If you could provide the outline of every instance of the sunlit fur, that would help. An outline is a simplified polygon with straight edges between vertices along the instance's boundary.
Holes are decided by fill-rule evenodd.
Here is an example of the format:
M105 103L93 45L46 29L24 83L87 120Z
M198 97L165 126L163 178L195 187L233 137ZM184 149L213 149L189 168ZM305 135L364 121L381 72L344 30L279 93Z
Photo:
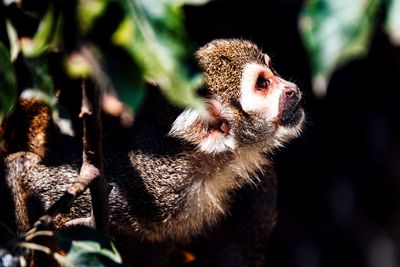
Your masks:
M220 102L215 99L209 99L207 102L207 106L214 111L214 114L210 116L203 116L195 109L191 108L187 109L181 114L178 117L173 124L169 134L171 136L182 139L195 145L199 151L212 154L213 153L218 153L235 149L236 142L232 133L231 132L226 135L215 130L212 134L208 132L208 124L219 118L223 118L228 121L233 121L228 106L223 106Z
M110 223L113 231L152 241L186 241L205 232L230 214L233 202L240 197L241 191L245 185L251 185L254 194L265 198L259 186L269 178L262 174L266 173L274 179L270 161L267 154L299 134L304 118L285 127L280 124L281 108L286 106L282 97L284 89L294 85L279 77L270 68L269 58L255 45L247 40L215 40L196 51L196 58L204 73L206 94L205 101L209 115L205 116L195 109L189 108L178 115L168 130L158 126L157 121L150 120L164 117L148 113L145 120L137 120L135 127L125 129L115 138L114 128L110 135L105 135L104 169L112 189L110 195ZM63 153L59 153L39 163L31 153L23 152L8 156L5 161L7 181L14 192L25 192L15 202L23 205L32 199L41 205L41 211L49 208L78 176L81 162L81 149L62 143ZM90 195L88 191L74 202L70 213L57 216L54 221L55 228L62 228L69 220L90 216ZM268 91L260 92L254 89L259 73L267 75L274 81ZM31 214L22 208L17 212L22 212L21 218L26 218ZM162 113L164 108L156 106L153 111ZM265 209L264 203L249 203ZM262 223L268 224L263 219L257 218ZM258 226L246 225L258 230ZM28 219L24 228L32 220ZM113 142L122 147L115 147Z
M196 109L189 108L179 115L173 124L169 135L194 145L199 153L198 159L204 161L201 165L199 172L193 173L196 181L190 191L186 212L181 215L185 217L174 218L182 225L181 231L193 231L202 225L216 222L221 214L226 214L231 201L229 192L235 188L240 188L244 183L257 184L257 172L261 172L271 164L266 155L274 149L300 134L304 118L304 111L298 124L291 127L283 126L279 124L280 111L279 106L280 99L286 87L295 85L282 79L269 69L270 63L269 57L259 51L259 55L254 55L254 59L260 60L252 62L251 56L246 60L242 60L243 66L229 66L232 58L237 57L241 59L246 52L241 50L253 45L246 43L236 51L234 50L237 40L229 41L221 40L210 44L199 50L197 54L209 64L204 66L209 94L206 107L209 111L209 117L201 116ZM256 81L261 72L274 80L268 92L260 93L255 90ZM210 132L210 126L220 119L226 120L230 126L228 134L216 131ZM231 105L237 101L240 105L241 112L236 106ZM231 75L238 75L239 79L234 79ZM196 220L185 220L189 217L196 218ZM218 84L224 81L228 84ZM222 57L222 61L217 60Z

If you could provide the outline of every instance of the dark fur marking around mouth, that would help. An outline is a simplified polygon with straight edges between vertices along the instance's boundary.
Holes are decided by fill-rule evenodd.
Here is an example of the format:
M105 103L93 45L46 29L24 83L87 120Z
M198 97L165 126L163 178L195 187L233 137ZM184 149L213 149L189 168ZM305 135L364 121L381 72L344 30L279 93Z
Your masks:
M302 112L300 106L301 105L296 105L296 107L293 112L290 113L290 116L286 116L286 118L285 119L281 119L281 121L280 125L285 126L293 127L297 125L300 121L302 117Z
M302 116L301 107L301 97L297 98L294 102L293 100L288 100L283 97L281 97L279 105L280 105L280 117L279 124L283 126L296 126L299 122Z

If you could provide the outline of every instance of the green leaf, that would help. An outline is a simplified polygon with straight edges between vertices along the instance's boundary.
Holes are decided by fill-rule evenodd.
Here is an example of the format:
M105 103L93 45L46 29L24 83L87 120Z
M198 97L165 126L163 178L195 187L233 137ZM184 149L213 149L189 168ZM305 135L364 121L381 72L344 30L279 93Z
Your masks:
M36 57L52 49L54 49L58 46L61 34L61 17L52 6L50 6L41 22L35 35L33 39L28 39L26 38L21 40L21 46L23 54L27 57Z
M8 37L10 44L10 50L11 60L14 62L16 59L20 51L21 47L20 48L20 43L18 39L17 31L16 30L9 20L7 20L5 21L6 25L6 29Z
M385 29L387 32L392 43L398 46L400 46L400 0L389 0L388 8L388 12L385 23Z
M33 89L41 92L49 100L53 99L54 87L53 78L49 72L47 63L48 57L44 56L33 58L25 58L24 61L30 72L32 78L33 84Z
M305 5L301 13L299 21L299 25L302 37L310 57L313 80L313 90L316 95L321 96L325 95L328 82L333 72L338 68L352 60L365 56L368 51L378 9L383 0L308 0Z
M67 253L64 257L55 253L55 259L63 266L128 266L123 264L122 263L122 259L112 243L100 232L92 228L81 226L70 228L61 231L56 234L56 238L57 244Z
M112 260L108 257L98 253L88 252L90 253L82 253L71 255L63 256L59 254L55 254L54 257L61 266L70 267L84 267L88 266L105 267L129 267L129 265L124 264L116 262Z
M152 81L160 86L167 97L175 104L182 106L202 107L202 101L196 96L196 91L202 83L202 76L198 73L194 74L190 74L187 65L186 60L193 55L184 33L182 5L184 1L133 0L118 0L125 11L125 18L112 38L114 44L122 46L138 64L140 73L147 79Z
M82 32L82 34L86 34L88 32L92 29L95 22L100 16L104 14L108 1L109 0L80 0L78 1L77 10L77 17L79 26Z
M107 51L103 51L104 66L111 80L113 87L117 91L119 99L121 100L129 107L130 111L136 112L143 100L146 92L144 80L138 64L124 51L117 47L113 46L107 48Z
M65 63L66 71L70 76L71 77L76 79L79 78L92 76L93 72L91 64L81 53L75 52L76 53L72 53L66 57Z
M14 104L17 98L16 91L16 79L13 67L11 60L10 55L6 47L0 42L0 101L0 123L4 116L11 108Z

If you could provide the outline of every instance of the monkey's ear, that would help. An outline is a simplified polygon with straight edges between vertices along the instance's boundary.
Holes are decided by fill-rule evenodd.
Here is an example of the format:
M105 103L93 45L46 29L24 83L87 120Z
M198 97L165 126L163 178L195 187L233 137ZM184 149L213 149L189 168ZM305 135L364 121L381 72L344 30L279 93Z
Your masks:
M169 135L193 144L197 146L198 150L210 154L219 153L235 149L236 145L235 139L231 129L230 121L229 110L218 101L213 99L211 100L207 100L206 105L207 107L208 115L201 115L196 109L187 109L180 114L174 122L170 131Z

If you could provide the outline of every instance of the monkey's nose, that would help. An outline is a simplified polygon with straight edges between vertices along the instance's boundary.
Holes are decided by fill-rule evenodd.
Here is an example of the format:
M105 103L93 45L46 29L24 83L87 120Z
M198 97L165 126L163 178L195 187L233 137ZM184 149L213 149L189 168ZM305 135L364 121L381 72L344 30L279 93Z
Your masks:
M298 100L300 96L300 92L298 87L296 86L292 86L284 89L284 94L287 99L287 100L291 101L296 100Z
M301 110L301 94L299 89L296 85L292 84L284 88L281 94L279 102L280 124L284 126L287 126L298 122L302 113L298 110Z

